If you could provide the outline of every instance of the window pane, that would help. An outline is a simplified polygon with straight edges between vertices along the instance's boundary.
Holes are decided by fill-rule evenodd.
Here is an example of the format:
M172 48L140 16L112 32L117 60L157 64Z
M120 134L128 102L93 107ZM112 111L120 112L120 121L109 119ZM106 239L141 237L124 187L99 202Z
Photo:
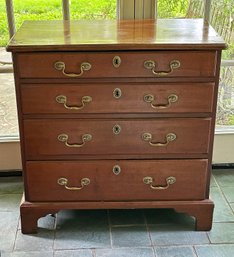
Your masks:
M185 17L187 12L189 1L190 0L158 0L157 3L157 17L160 18L170 18Z
M3 73L1 74L0 75L0 137L4 137L3 138L7 137L18 136L18 128L17 115L15 97L14 83L13 74L11 73Z

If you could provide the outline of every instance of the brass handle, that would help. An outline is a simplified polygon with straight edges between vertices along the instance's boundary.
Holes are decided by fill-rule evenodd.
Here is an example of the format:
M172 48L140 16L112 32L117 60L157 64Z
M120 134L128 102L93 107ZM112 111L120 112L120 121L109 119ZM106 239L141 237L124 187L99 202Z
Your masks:
M151 133L143 133L142 136L142 140L147 141L148 141L151 146L159 147L164 146L166 146L171 142L175 140L176 140L177 137L176 134L172 133L168 133L165 138L165 142L161 143L162 142L153 143L152 140L153 137Z
M170 185L174 184L176 182L176 178L171 176L169 177L167 177L166 180L166 184L165 186L159 185L160 186L155 186L153 185L154 181L155 180L151 177L144 177L143 180L144 184L149 185L150 185L150 188L156 190L163 190L168 189Z
M144 62L144 67L147 69L151 70L154 75L163 76L167 76L167 75L172 73L175 70L173 69L178 69L180 66L180 61L176 60L172 60L169 65L169 68L171 68L167 71L157 71L155 70L156 66L157 65L155 61L149 60L148 60Z
M90 179L88 178L82 178L80 182L81 183L81 187L71 187L67 186L68 182L68 179L64 178L59 178L57 181L58 184L65 187L68 190L80 190L86 186L90 184Z
M151 107L155 109L163 109L168 108L170 107L172 103L174 103L178 101L178 96L174 94L172 94L167 97L167 102L169 103L165 104L153 104L153 102L155 99L154 95L150 94L148 94L144 96L144 101L151 104Z
M63 104L66 109L79 110L83 109L86 104L86 103L90 103L92 101L92 97L90 96L83 96L81 100L81 102L82 104L78 106L71 106L67 105L67 97L63 95L59 95L56 97L56 101L61 104Z
M61 71L62 71L62 74L69 77L79 77L83 75L84 71L86 71L90 70L92 66L91 65L90 63L86 62L81 63L80 68L80 73L76 74L78 73L68 73L65 71L66 67L65 63L60 61L56 62L55 61L54 67L56 70Z
M90 134L83 134L82 137L82 143L80 144L72 144L68 143L68 138L69 138L67 134L61 134L58 136L58 140L61 142L65 142L65 145L68 147L78 147L76 148L82 147L86 144L85 143L92 140L92 135Z

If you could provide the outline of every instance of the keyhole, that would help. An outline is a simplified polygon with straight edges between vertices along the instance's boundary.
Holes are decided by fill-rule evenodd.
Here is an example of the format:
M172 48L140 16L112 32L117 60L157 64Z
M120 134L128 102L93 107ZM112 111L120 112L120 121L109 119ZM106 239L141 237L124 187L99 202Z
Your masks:
M121 132L121 128L120 125L116 124L113 128L113 133L117 135Z
M119 56L115 56L113 59L113 65L116 69L117 68L120 66L121 62L121 58Z
M115 90L114 88L113 94L114 98L118 99L122 96L122 92L121 89L117 88Z
M113 170L112 170L115 175L119 175L121 171L121 167L119 165L115 165L113 168Z

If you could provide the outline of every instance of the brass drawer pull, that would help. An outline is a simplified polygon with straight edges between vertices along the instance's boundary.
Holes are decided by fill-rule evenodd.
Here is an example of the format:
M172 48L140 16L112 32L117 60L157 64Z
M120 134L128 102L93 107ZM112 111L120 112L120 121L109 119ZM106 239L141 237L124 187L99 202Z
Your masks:
M78 106L71 106L67 105L67 97L63 95L59 95L56 97L56 101L61 104L63 104L66 109L75 110L79 110L83 109L86 104L91 102L92 101L92 97L90 96L83 96L81 100L81 102L82 104Z
M68 73L65 71L66 67L65 63L60 61L56 62L55 61L54 67L56 70L61 71L62 71L62 74L68 77L79 77L83 75L84 71L86 71L90 70L92 66L91 65L90 63L86 62L81 63L80 68L80 73L76 74L78 73Z
M59 185L63 186L68 190L80 190L86 186L90 184L90 179L88 178L82 178L80 182L81 183L81 187L71 187L67 186L68 182L68 179L64 178L59 178L57 182Z
M58 136L58 140L61 142L65 142L65 145L68 147L75 147L77 148L82 147L86 144L85 143L92 140L92 135L90 134L83 134L82 137L82 143L80 144L69 144L68 141L68 135L66 134L61 134Z
M153 137L151 133L143 133L142 136L142 140L149 142L150 145L153 146L157 147L166 146L171 142L175 140L176 140L177 137L176 134L172 133L168 133L165 138L165 142L161 143L162 142L153 143L152 140Z
M172 103L174 103L178 101L178 96L174 94L169 95L167 98L168 103L166 104L153 104L153 102L155 99L154 95L150 94L148 94L144 96L144 100L146 103L150 103L152 108L157 109L163 109L168 108L170 107Z
M163 190L168 189L170 185L174 184L176 182L176 178L171 176L172 177L167 177L166 180L166 185L164 186L158 185L160 186L155 186L153 185L154 181L155 180L151 177L144 177L143 179L143 183L147 185L150 185L150 188L156 190Z
M169 65L170 69L167 71L157 71L155 70L156 66L157 65L155 61L149 60L148 60L144 62L144 67L147 69L151 70L154 75L162 76L166 76L170 74L175 70L173 69L178 69L180 66L180 61L176 60L172 60Z

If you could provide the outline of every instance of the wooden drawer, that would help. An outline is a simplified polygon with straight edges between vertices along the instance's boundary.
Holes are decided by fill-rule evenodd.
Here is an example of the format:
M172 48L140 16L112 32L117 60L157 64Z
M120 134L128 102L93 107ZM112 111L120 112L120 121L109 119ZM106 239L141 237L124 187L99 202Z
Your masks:
M117 154L128 155L128 154L143 156L149 154L158 154L156 153L171 154L208 153L211 119L187 118L170 118L164 119L115 120L89 120L67 119L57 119L49 120L43 119L25 120L24 123L25 146L27 159L32 159L51 158L50 156L64 156L65 159L69 155L77 156L88 155L108 155L107 158L112 154Z
M132 84L97 84L93 85L87 84L67 84L63 85L55 84L24 84L21 86L22 104L22 112L25 114L35 114L66 113L70 114L83 113L171 113L177 113L181 112L186 113L212 112L214 87L214 83L205 83L155 84Z
M27 197L27 201L81 201L86 200L90 201L127 200L197 200L204 199L206 190L207 174L207 160L189 160L129 161L113 160L111 161L91 161L87 162L83 161L71 162L27 162L26 166L27 172L26 182L28 186ZM75 187L77 187L77 190L69 190Z
M91 52L81 53L73 52L67 53L63 52L51 53L21 53L17 55L19 76L22 78L70 78L71 80L75 78L80 78L127 77L213 77L215 73L216 57L216 51L158 51L150 52L146 51L138 52L133 51L128 53L122 52ZM120 58L119 67L114 67L115 59L116 55ZM55 67L59 66L61 70L57 70ZM55 63L60 63L60 65L56 65ZM72 76L75 74L79 76Z

